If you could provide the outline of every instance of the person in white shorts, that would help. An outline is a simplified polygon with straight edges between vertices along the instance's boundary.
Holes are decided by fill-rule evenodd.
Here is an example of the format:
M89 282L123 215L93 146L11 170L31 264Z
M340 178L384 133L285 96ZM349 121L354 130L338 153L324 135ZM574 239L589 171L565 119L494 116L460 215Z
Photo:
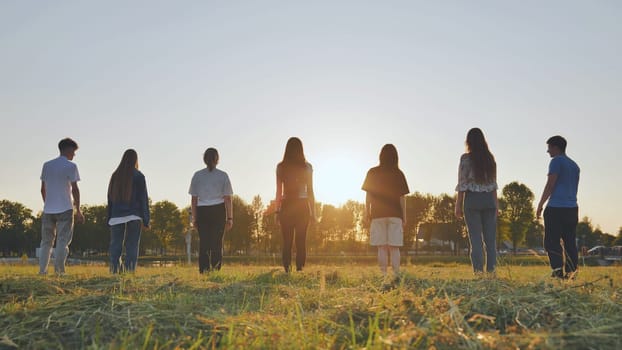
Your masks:
M405 196L410 192L403 172L399 168L397 151L394 145L387 144L381 149L379 166L371 168L368 172L362 188L366 192L365 219L368 223L371 219L370 232L370 245L378 247L378 262L383 276L387 275L388 260L390 254L391 265L395 276L399 277L400 259L400 248L403 244L403 229L406 224L406 209Z
M80 193L77 183L80 179L77 165L71 161L74 157L78 146L76 142L68 137L59 142L58 147L60 152L60 156L44 163L41 176L41 193L44 203L42 219L42 237L40 246L41 250L39 261L39 274L43 275L47 273L52 247L56 239L56 245L54 265L56 274L61 275L65 273L65 264L69 251L69 246L72 240L74 220L74 206L76 221L80 223L85 220L80 210Z

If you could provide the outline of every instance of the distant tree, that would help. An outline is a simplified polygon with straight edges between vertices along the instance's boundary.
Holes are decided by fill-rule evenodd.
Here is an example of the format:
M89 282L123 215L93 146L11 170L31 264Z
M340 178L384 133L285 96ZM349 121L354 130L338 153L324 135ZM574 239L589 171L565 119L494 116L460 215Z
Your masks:
M250 248L252 239L251 238L254 226L254 217L253 208L238 196L234 196L232 201L233 205L233 213L234 219L232 228L229 232L225 233L225 244L228 248L230 254L238 254L242 253L247 254Z
M253 217L252 228L251 226L252 232L251 237L253 245L256 251L261 251L261 242L263 238L262 221L263 213L265 209L261 197L258 195L254 196L250 206Z
M173 243L177 237L184 234L184 224L181 212L175 204L166 200L165 200L154 203L151 207L151 228L145 236L147 242L143 242L148 248L153 248L152 244L156 243L162 254L165 249L173 248ZM151 242L149 233L153 233L157 239L157 242Z
M108 222L108 214L106 205L82 205L81 209L85 219L84 223L74 225L74 230L72 242L70 246L70 251L79 253L87 251L94 250L100 253L104 253L108 251L110 236L110 232Z
M618 246L622 245L622 227L620 227L618 231L618 233L614 241L613 240L613 245L617 245Z
M20 203L7 200L0 200L0 248L3 255L14 255L26 252L27 240L30 231L31 232L33 220L32 211Z
M442 224L447 224L441 226L443 231L438 238L447 241L452 241L454 248L453 253L458 254L460 247L466 245L464 221L460 220L460 222L455 216L455 197L446 194L442 194L439 196L434 198L431 217L431 223Z
M597 239L594 235L594 229L592 225L591 220L587 217L583 217L581 221L578 223L576 231L576 236L579 241L579 246L584 246L588 248L588 249L596 245L597 245Z
M526 237L525 241L527 246L532 248L539 247L543 247L544 230L544 226L537 220L533 220L529 225L526 232Z
M526 185L516 182L512 182L504 187L502 191L504 201L502 202L505 207L501 207L502 217L508 222L509 230L509 235L512 242L514 253L516 252L517 247L525 241L527 231L534 219L534 210L533 206L534 194Z
M433 196L429 194L424 195L418 192L413 193L413 194L406 196L406 220L407 224L404 230L404 247L412 247L415 243L418 228L420 224L431 220L432 216L432 211L435 201Z
M279 225L277 219L277 214L273 213L267 215L262 215L262 233L261 248L264 253L268 253L275 254L281 251L282 243L282 236Z

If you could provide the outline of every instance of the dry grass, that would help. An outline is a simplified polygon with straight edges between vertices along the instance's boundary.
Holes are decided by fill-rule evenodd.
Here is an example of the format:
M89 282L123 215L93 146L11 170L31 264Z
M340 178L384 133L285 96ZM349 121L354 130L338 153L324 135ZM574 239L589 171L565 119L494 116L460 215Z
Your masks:
M404 266L404 279L389 288L385 288L375 266L335 265L311 266L304 272L286 275L277 267L226 265L221 272L200 276L194 267L140 268L135 275L111 276L105 267L68 267L68 275L61 277L40 277L33 266L0 266L0 348L69 349L203 349L213 348L358 349L412 348L433 349L517 349L620 349L622 344L622 272L619 267L584 267L575 281L566 282L550 280L546 266L501 266L495 279L473 277L468 265L452 264Z

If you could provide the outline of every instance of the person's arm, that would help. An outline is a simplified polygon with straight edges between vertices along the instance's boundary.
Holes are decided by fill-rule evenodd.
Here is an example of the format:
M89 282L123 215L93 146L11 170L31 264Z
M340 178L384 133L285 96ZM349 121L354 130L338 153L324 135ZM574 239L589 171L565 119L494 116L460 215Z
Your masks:
M195 229L198 227L197 224L197 210L198 196L193 195L192 197L191 195L191 210L192 220L192 224Z
M496 189L493 193L494 199L495 200L496 214L498 217L500 214L500 209L499 205L498 196L497 190Z
M224 200L226 211L226 220L225 231L229 231L232 228L233 224L233 211L232 200L232 196L228 195L224 195Z
M282 195L283 195L282 191L283 183L280 173L277 166L276 179L276 193L275 197L276 205L276 211L279 212L281 207Z
M46 196L46 191L45 182L43 181L41 181L41 193L43 201L45 202Z
M463 207L464 199L465 195L464 186L468 180L467 177L467 171L468 170L464 169L465 165L465 160L467 156L463 154L460 159L458 171L458 183L456 187L457 194L456 198L455 207L454 209L456 218L460 219L464 217Z
M558 174L554 173L552 173L548 175L547 181L542 194L541 198L537 207L536 215L538 219L540 218L542 213L543 207L546 202L550 197L552 193L556 183L558 176Z
M403 227L405 227L407 223L406 210L406 196L404 195L403 194L400 198L400 204L402 212L402 217Z
M309 177L307 187L307 193L310 209L310 214L311 220L315 221L317 218L316 219L315 206L315 199L313 185L313 176L312 169L309 173Z
M80 193L78 185L76 181L72 182L71 182L73 201L73 203L76 209L76 211L75 215L78 223L83 223L84 221L85 220L80 208Z
M456 218L460 219L464 217L463 209L463 205L465 192L463 191L458 191L456 198L455 207L455 214ZM496 190L495 192L495 198L496 196Z
M150 215L148 198L148 194L145 177L141 175L140 180L142 191L141 203L143 218L143 224L145 228L149 228L150 222Z
M371 221L371 196L368 191L367 193L366 191L365 204L365 208L363 220L364 220L364 223L367 227Z

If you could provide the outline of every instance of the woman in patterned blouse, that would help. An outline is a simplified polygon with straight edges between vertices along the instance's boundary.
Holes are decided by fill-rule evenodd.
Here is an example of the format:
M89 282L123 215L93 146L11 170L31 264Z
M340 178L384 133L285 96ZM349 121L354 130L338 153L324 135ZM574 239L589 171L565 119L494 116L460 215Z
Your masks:
M458 193L455 208L456 217L460 218L464 217L469 235L471 250L471 261L475 274L483 273L484 261L486 259L486 272L494 273L496 262L496 231L498 206L496 174L496 163L493 155L489 149L483 133L479 128L472 128L467 134L466 142L467 152L461 156L458 175L459 179L456 189ZM484 248L486 253L484 258Z

